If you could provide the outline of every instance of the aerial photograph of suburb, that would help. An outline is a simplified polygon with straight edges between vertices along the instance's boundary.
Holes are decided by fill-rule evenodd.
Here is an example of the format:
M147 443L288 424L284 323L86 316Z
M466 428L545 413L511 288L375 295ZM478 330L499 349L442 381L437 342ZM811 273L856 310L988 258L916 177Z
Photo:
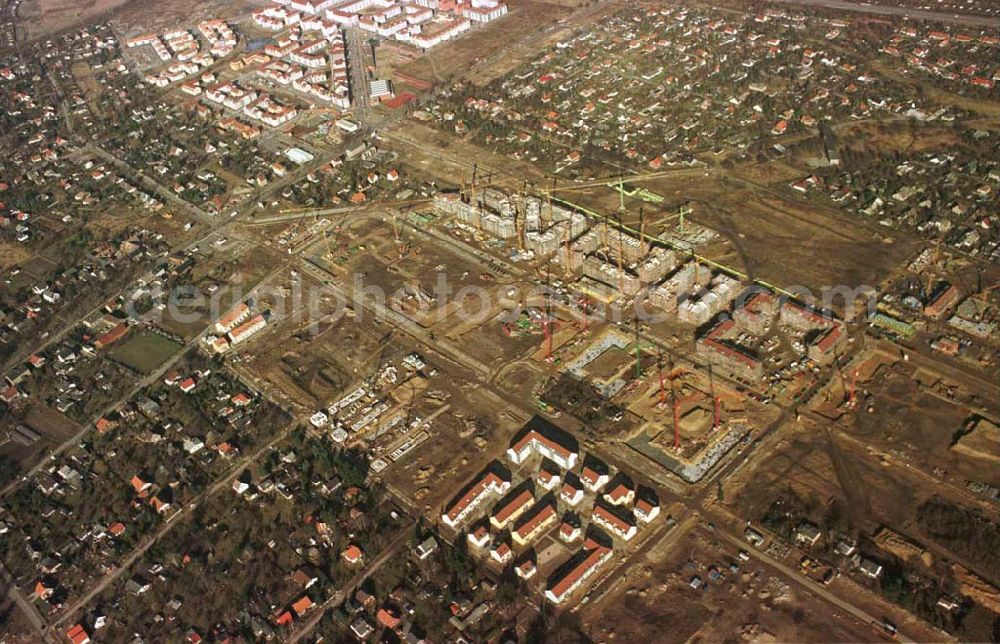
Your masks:
M1000 643L1000 0L0 0L0 644L665 644Z

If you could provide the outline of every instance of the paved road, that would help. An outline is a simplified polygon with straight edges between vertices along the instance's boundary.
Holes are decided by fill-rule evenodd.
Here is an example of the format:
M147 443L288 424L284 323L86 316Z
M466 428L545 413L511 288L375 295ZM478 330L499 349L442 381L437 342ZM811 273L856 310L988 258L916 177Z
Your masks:
M370 318L387 322L415 340L429 347L436 353L454 363L474 372L480 381L484 381L489 378L490 367L466 354L449 341L432 337L432 333L382 302L372 298L356 297L353 291L331 281L337 277L327 273L322 269L308 261L302 261L302 269L323 280L326 286L346 303L358 305L363 309L355 312L360 315L367 314Z
M296 423L291 423L286 429L252 455L241 460L221 478L196 497L194 502L175 514L158 530L130 553L121 564L110 572L94 587L67 609L47 628L54 628L63 623L86 605L124 572L161 537L173 527L178 517L189 511L203 499L229 485L236 476L249 464L257 460L290 432ZM55 448L51 453L28 471L23 478L11 482L0 491L0 497L10 493L60 454L81 441L93 428L93 422L117 408L141 390L157 381L193 346L201 340L201 333L194 336L172 357L155 371L141 379L124 394L101 411L75 435ZM289 260L267 277L248 293L247 297L251 297L273 276L287 270L293 260ZM10 579L12 596L21 606L20 594L14 581ZM26 615L34 622L39 614L26 611ZM39 624L43 636L47 637L45 625ZM209 328L216 320L212 320L205 327Z
M820 7L875 15L904 17L913 19L991 28L1000 27L1000 18L996 17L949 13L888 5L871 4L860 2L852 2L844 0L774 0L774 2L809 7Z
M177 523L179 518L192 510L205 499L229 486L232 482L247 466L257 461L271 450L296 427L298 423L292 422L258 450L235 463L223 476L210 485L183 508L170 517L156 532L149 536L138 546L115 568L71 606L63 611L61 616L51 626L57 626L83 608L124 572ZM123 396L103 410L94 420L115 409L133 396L140 390L157 381L196 344L201 341L202 333L193 336L182 349L153 373L141 380ZM275 276L284 273L295 260L290 259L261 280L244 298L249 300ZM54 449L50 459L80 441L86 433L92 429L94 423L88 423L78 435ZM45 465L47 461L43 461L33 468L32 473ZM210 328L217 320L210 320L204 328Z
M439 339L431 339L428 332L394 311L378 304L365 302L365 308L387 320L425 345L463 366L470 367L482 378L490 375L486 365L474 361L457 347L443 345ZM800 585L866 624L881 624L880 620L798 574L788 566L763 553L755 552L757 558L795 583ZM685 504L694 515L703 513L710 517L711 509L707 512L701 507L713 488L707 482L699 493L686 500ZM744 463L754 451L749 449L719 468L708 478L709 482L729 473ZM728 540L742 549L746 544L742 539L717 527L717 531ZM780 419L768 427L765 436L778 428L792 413L791 408L783 410ZM492 392L516 408L523 409L523 401L514 400L501 391ZM813 391L826 380L819 377L809 390ZM599 457L615 462L608 454L600 453ZM338 287L334 288L346 296L346 292ZM904 636L900 634L900 640L909 641ZM715 519L720 526L723 520ZM825 374L828 378L832 370Z
M79 443L89 431L93 430L93 424L102 417L112 412L142 389L149 386L158 380L192 347L201 339L201 333L195 335L176 353L156 370L140 379L120 397L102 409L83 425L80 431L56 447L29 470L0 489L0 499L19 487L23 481L28 479L39 471L53 459L67 449ZM42 346L36 347L35 352L39 352L59 341L79 324L79 320L71 323L48 339ZM80 319L85 319L95 314L103 308L102 304ZM264 280L247 296L252 295ZM216 232L212 230L206 237Z

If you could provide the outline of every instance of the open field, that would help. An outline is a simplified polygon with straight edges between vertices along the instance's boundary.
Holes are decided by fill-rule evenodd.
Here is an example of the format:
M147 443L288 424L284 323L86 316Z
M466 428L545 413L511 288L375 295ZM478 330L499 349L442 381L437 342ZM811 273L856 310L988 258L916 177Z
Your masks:
M742 168L735 179L717 170L681 170L664 177L641 182L642 186L667 198L662 206L643 208L650 233L662 234L655 224L656 220L674 214L680 202L689 202L693 212L687 217L691 221L708 227L720 233L720 241L701 251L705 256L753 277L781 286L804 286L818 294L823 287L843 285L852 289L864 285L875 285L903 260L915 252L918 244L894 234L892 240L870 227L847 221L842 213L807 202L791 199L773 190L752 174L744 181ZM597 189L567 193L566 198L598 212L613 213L618 207L618 196L610 189ZM631 202L624 220L634 226L638 225L638 204ZM792 256L809 256L809 262L788 261Z
M218 0L194 3L187 0L173 0L169 2L152 3L148 0L27 0L17 14L25 21L28 31L28 37L34 39L75 26L85 24L109 15L117 28L124 32L155 29L175 25L182 19L193 22L220 16L235 17L260 6L251 0L241 0L235 3Z
M179 350L182 346L175 341L156 333L147 331L141 331L130 336L119 346L114 349L111 355L116 360L140 373L145 374L151 373Z
M494 318L482 324L475 326L460 334L459 338L470 354L479 360L498 369L508 367L513 368L513 364L536 350L544 344L544 335L540 329L534 332L528 332L510 336L506 335L498 319ZM504 371L497 371L495 377L500 379Z
M937 597L935 584L949 585L951 562L957 562L989 578L994 564L968 560L965 550L949 548L946 543L935 539L922 522L921 510L940 497L957 506L976 502L958 490L946 488L854 440L851 436L830 432L810 420L787 424L756 459L757 463L722 483L723 504L743 519L775 533L774 543L792 543L794 529L804 521L820 527L824 534L822 544L805 551L783 549L783 558L791 564L807 551L819 565L838 565L845 571L831 587L841 597L854 596L856 605L870 605L872 614L895 615L898 624L908 623L913 632L934 632L932 627L948 623L950 616L921 604ZM833 554L832 545L842 538L857 539L865 557L874 557L892 571L875 583L853 572ZM976 602L958 624L946 627L964 638L978 639L982 634L985 607ZM905 591L897 594L891 575L913 575ZM920 615L919 619L888 603L895 602Z
M471 66L496 56L508 49L513 39L552 23L569 14L569 9L566 2L558 3L537 2L533 0L513 0L510 4L510 12L504 18L476 29L474 33L437 47L408 64L401 65L397 71L409 76L431 83L441 83L448 82L467 73Z
M388 470L383 479L392 487L399 490L435 518L439 514L435 511L491 459L502 457L512 436L523 425L523 420L508 413L503 413L501 401L476 389L472 383L452 380L446 389L451 410L434 421L432 437Z
M524 179L539 185L547 185L546 173L534 165L492 152L474 144L410 120L403 126L395 126L383 132L390 148L399 152L404 166L436 182L443 187L458 188L462 181L470 184L474 163L478 165L480 179L492 184L515 190L521 187Z
M126 4L130 0L69 0L28 0L18 14L29 24L29 37L40 37L48 33L59 31L66 28L92 20Z
M5 271L9 268L16 265L21 265L27 260L31 258L32 254L23 247L22 245L8 242L0 243L0 271Z
M590 636L603 641L635 641L652 638L660 642L723 641L739 636L750 641L843 642L872 640L875 631L835 612L818 607L811 598L754 562L743 562L738 559L736 549L695 525L679 535L670 533L636 559L632 565L632 572L605 597L581 609L582 618L591 625ZM703 589L693 589L689 583L696 576L707 584ZM713 567L721 572L720 580L709 581L709 570Z
M964 487L970 482L995 484L995 477L989 476L983 468L993 462L994 452L988 441L982 445L970 431L978 418L995 421L995 408L988 401L995 399L997 389L982 381L961 378L961 374L941 372L933 363L921 358L906 362L884 351L877 351L863 360L859 360L847 370L849 374L855 374L863 408L871 412L850 414L839 418L839 424L854 441L885 453L930 475L941 478L958 487ZM819 412L827 416L834 414L819 396L813 404ZM831 390L842 388L837 378L828 385ZM835 401L841 394L832 391L830 396Z
M304 409L317 409L330 403L347 390L351 385L379 366L380 362L403 354L403 349L391 339L393 334L387 329L360 323L352 317L343 316L335 320L304 318L300 320L290 319L275 321L249 344L259 348L240 362L237 368L279 395L282 399Z
M673 212L677 204L688 200L694 210L689 219L720 232L723 242L706 251L706 256L751 276L782 286L804 286L819 294L821 288L841 285L851 288L876 284L905 258L912 255L919 243L899 233L880 232L873 225L859 225L834 209L792 199L766 185L777 178L738 174L732 178L717 170L684 169L641 183L645 187L667 198L663 205L645 214L650 223ZM529 177L529 181L544 185L546 181L536 168L519 161L505 160L470 142L448 138L428 128L413 125L394 139L416 171L441 172L441 180L454 185L457 177L471 177L471 165L456 160L477 158L480 175L502 184L511 182L509 175L518 174ZM618 196L610 189L597 188L567 193L564 198L598 212L611 213L618 209ZM638 206L633 203L623 221L634 226L638 221ZM788 262L789 255L802 253L810 256L810 262ZM491 177L491 168L504 168ZM791 170L777 180L794 176Z

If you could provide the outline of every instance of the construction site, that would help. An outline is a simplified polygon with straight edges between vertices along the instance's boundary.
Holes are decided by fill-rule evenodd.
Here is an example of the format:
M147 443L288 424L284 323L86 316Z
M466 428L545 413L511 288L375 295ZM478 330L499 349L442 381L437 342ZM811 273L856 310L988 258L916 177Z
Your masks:
M49 0L0 0L11 163L1 180L1 299L4 524L0 529L11 614L3 632L18 641L147 639L318 641L995 641L1000 631L1000 269L996 17L946 8L786 3L631 3L573 0L297 0L198 6L172 0L155 12L110 0L65 12ZM195 595L224 576L232 589L201 606ZM43 41L24 37L63 25Z
M474 168L468 182L427 199L365 207L351 214L296 218L280 228L279 243L297 257L295 279L337 295L366 339L350 343L360 352L343 366L310 367L328 348L294 331L274 347L301 342L301 348L284 352L282 362L305 374L317 372L328 395L308 396L289 371L275 380L304 409L325 409L334 390L356 387L362 373L378 373L372 355L425 345L427 361L449 376L406 398L416 418L427 418L442 409L430 431L397 432L355 433L349 421L337 437L367 445L381 478L424 510L437 507L487 459L500 456L499 448L533 412L543 414L625 467L646 472L661 490L703 495L743 461L742 455L785 436L795 424L818 418L869 436L865 441L899 457L902 448L917 456L919 439L897 438L866 420L880 418L896 375L912 383L912 358L858 340L855 323L707 256L718 235L691 222L698 206L665 207L653 192L610 178L577 186L510 189L510 181L479 176ZM946 475L957 485L989 496L992 482L973 480L969 454L989 452L995 420L983 403L991 392L966 393L964 409L949 417L950 434L933 433L942 442L925 468L931 477ZM619 207L608 216L569 200L577 189L588 198L596 192ZM946 378L915 380L935 401L958 395ZM324 360L339 364L350 351L336 349ZM466 450L462 459L451 458L456 441ZM900 422L899 430L916 431L917 422ZM386 402L399 405L399 394L389 393ZM763 511L755 510L743 516L757 520Z
M614 444L673 473L684 483L695 483L776 417L766 403L793 401L816 384L820 368L830 364L849 339L842 322L829 313L792 298L778 287L755 280L697 252L716 235L691 222L692 207L664 208L663 199L636 181L606 180L580 185L503 191L474 168L469 182L453 192L440 192L432 198L310 218L296 217L283 226L275 223L277 243L299 258L299 269L311 288L327 287L361 318L373 314L373 323L398 320L413 337L431 339L471 358L470 366L514 396L533 401L537 409L554 416L567 412L589 437ZM603 190L618 197L618 212L607 216L567 200L575 190ZM636 228L627 224L637 210Z

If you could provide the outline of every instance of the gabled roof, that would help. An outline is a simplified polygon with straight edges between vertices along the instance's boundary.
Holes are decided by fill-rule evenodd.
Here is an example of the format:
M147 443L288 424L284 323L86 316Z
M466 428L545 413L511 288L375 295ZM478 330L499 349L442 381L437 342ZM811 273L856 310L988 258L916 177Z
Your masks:
M314 603L308 595L303 595L300 599L296 600L291 606L292 610L300 617L312 607Z

